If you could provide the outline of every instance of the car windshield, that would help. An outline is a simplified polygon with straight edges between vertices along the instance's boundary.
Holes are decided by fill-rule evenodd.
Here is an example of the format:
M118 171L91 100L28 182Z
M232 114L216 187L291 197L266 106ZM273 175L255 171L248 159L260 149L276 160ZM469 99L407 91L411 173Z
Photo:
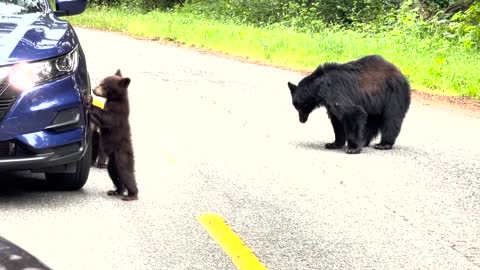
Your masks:
M0 15L16 15L33 13L42 12L46 11L47 7L46 1L42 0L0 0Z

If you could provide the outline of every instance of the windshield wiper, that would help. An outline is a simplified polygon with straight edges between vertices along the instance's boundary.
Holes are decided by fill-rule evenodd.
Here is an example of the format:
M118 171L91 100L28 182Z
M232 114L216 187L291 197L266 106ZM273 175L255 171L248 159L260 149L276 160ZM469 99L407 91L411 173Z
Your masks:
M20 11L12 13L14 15L20 15L25 14L32 13L34 12L28 12L28 11L27 9L23 9Z

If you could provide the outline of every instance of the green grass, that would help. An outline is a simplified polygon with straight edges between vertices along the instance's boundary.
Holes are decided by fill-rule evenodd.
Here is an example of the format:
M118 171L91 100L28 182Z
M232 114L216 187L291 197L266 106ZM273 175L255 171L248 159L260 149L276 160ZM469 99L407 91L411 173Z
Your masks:
M195 46L249 58L299 70L310 71L321 63L329 61L345 62L369 54L379 54L402 69L416 89L441 94L480 97L480 54L452 45L439 50L434 41L406 35L379 35L372 37L367 37L361 33L352 31L326 28L322 32L314 34L301 33L289 28L274 26L263 28L211 20L180 11L168 12L155 11L145 14L119 8L103 8L91 7L81 15L68 18L74 25L120 32L139 37L172 40L190 46Z

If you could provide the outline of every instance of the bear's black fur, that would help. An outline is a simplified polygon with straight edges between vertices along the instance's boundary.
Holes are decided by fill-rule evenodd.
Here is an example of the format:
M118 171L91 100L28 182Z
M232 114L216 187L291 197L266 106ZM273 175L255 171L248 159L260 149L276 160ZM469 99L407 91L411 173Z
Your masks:
M91 122L92 138L92 154L91 165L102 169L107 168L107 162L108 158L103 149L103 145L101 142L101 129Z
M301 80L297 86L289 82L287 83L291 93L293 105L299 113L299 121L305 124L310 113L316 108L324 106L331 121L335 135L335 142L324 145L328 149L342 149L347 141L347 153L351 154L360 153L363 147L368 145L381 132L381 141L373 148L384 150L392 148L400 132L403 121L411 103L411 91L409 81L396 66L377 55L369 55L347 63L326 63L320 66L313 72Z
M128 87L130 83L131 79L122 77L121 71L118 69L115 75L106 77L93 91L97 95L106 99L104 108L102 109L95 106L90 106L90 118L93 123L101 129L100 143L103 147L103 150L108 157L108 172L116 189L107 192L108 196L122 196L122 200L134 200L138 199L138 191L134 171L134 155L131 137L131 130L129 122L129 110ZM126 189L128 195L124 195Z

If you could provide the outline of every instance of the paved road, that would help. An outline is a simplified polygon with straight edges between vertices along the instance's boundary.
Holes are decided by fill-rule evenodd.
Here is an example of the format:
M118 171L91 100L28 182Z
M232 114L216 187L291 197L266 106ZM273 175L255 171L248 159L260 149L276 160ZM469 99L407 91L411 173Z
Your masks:
M189 50L97 31L78 29L94 83L119 68L133 80L130 89L132 113L131 117L136 155L140 201L129 203L107 197L104 193L112 186L105 171L94 169L83 191L74 193L50 192L35 189L34 181L20 176L2 176L0 199L0 234L36 255L54 269L236 269L231 261L195 219L204 212L214 212L221 215L269 269L480 269L480 120L414 103L409 113L395 150L384 152L368 148L360 155L347 155L342 151L323 150L323 144L332 140L333 132L324 110L314 111L306 125L301 125L291 104L287 81L298 82L300 74L273 68L243 63Z

